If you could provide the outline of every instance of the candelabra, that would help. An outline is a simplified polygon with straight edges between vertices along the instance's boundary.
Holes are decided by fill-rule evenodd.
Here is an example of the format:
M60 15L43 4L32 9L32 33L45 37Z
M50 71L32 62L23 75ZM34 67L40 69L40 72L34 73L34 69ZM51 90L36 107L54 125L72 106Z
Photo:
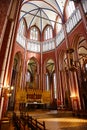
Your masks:
M12 92L14 88L13 86L7 85L8 86L4 86L2 89L2 96L5 96L5 93L9 98L12 94Z

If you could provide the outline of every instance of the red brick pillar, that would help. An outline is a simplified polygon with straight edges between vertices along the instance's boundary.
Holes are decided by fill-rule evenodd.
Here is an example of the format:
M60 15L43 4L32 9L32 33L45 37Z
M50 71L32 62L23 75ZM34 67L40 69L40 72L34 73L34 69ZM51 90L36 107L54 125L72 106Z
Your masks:
M1 37L3 34L3 36L0 48L1 49L0 52L0 86L1 88L5 86L5 88L8 84L10 85L11 73L12 65L10 69L10 64L13 59L10 58L12 58L11 55L13 55L14 46L16 37L17 29L18 18L19 16L20 6L21 2L20 1L22 0L7 0L10 2L7 2L7 6L5 2L3 2L4 1L6 0L2 0L2 1L3 8L6 14L4 19L7 21L2 23L5 24L2 26L5 26L4 33L2 33L3 28L1 31ZM2 94L2 96L0 93L1 98L1 102L0 106L1 108L2 106L2 109L1 113L6 111L6 106L3 111L3 107L5 105L7 104L7 100L5 100L5 97L7 96L2 97L3 94L1 91ZM1 107L1 103L3 105L3 106L2 105ZM8 77L9 75L10 79ZM10 76L9 74L10 71ZM6 6L6 10L5 9Z

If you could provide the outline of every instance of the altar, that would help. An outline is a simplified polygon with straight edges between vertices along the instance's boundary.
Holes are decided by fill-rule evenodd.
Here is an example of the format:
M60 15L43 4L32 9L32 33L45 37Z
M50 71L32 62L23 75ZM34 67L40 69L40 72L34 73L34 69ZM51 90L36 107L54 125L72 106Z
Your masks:
M45 103L31 102L33 103L28 103L26 104L27 110L32 109L45 109Z
M19 101L19 110L22 111L27 111L31 109L45 109L48 104L49 106L51 97L50 95L50 91L33 90L31 89L27 91L22 90L24 91L19 91L17 94L17 101Z

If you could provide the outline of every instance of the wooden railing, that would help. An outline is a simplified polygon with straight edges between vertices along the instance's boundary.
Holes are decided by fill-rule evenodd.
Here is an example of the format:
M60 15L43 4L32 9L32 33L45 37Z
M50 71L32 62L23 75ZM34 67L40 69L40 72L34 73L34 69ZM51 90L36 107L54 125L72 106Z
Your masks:
M20 117L16 116L16 114L14 114L13 117L14 126L15 126L17 130L46 130L45 124L44 120L43 122L40 122L36 119L35 119L31 116L20 115Z
M18 116L14 115L13 116L13 121L14 125L17 130L26 130L25 127L26 126L25 122L22 121Z
M38 121L36 121L38 120L31 117L29 117L27 124L28 122L28 127L29 125L31 129L34 130L46 130L45 127L45 122L43 121L42 123Z

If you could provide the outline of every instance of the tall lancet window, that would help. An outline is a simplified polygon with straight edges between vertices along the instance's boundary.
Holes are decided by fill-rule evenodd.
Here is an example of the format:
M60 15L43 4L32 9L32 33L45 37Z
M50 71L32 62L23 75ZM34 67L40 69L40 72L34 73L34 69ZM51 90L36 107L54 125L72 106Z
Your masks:
M37 28L36 27L32 27L30 31L30 39L34 40L38 40L39 38L39 32Z
M56 31L57 33L61 30L62 26L62 21L60 17L58 17L57 22L59 23L56 23Z
M75 9L75 6L73 1L69 1L66 8L67 17L69 18Z
M25 24L24 20L21 20L19 26L18 32L22 35L26 34L25 33Z
M44 32L44 40L49 40L47 39L53 38L53 31L51 26L47 26Z
M56 100L57 96L57 87L56 78L56 74L55 72L53 76L54 86L54 97Z
M49 77L47 73L46 76L46 90L49 91L50 90L49 81Z

